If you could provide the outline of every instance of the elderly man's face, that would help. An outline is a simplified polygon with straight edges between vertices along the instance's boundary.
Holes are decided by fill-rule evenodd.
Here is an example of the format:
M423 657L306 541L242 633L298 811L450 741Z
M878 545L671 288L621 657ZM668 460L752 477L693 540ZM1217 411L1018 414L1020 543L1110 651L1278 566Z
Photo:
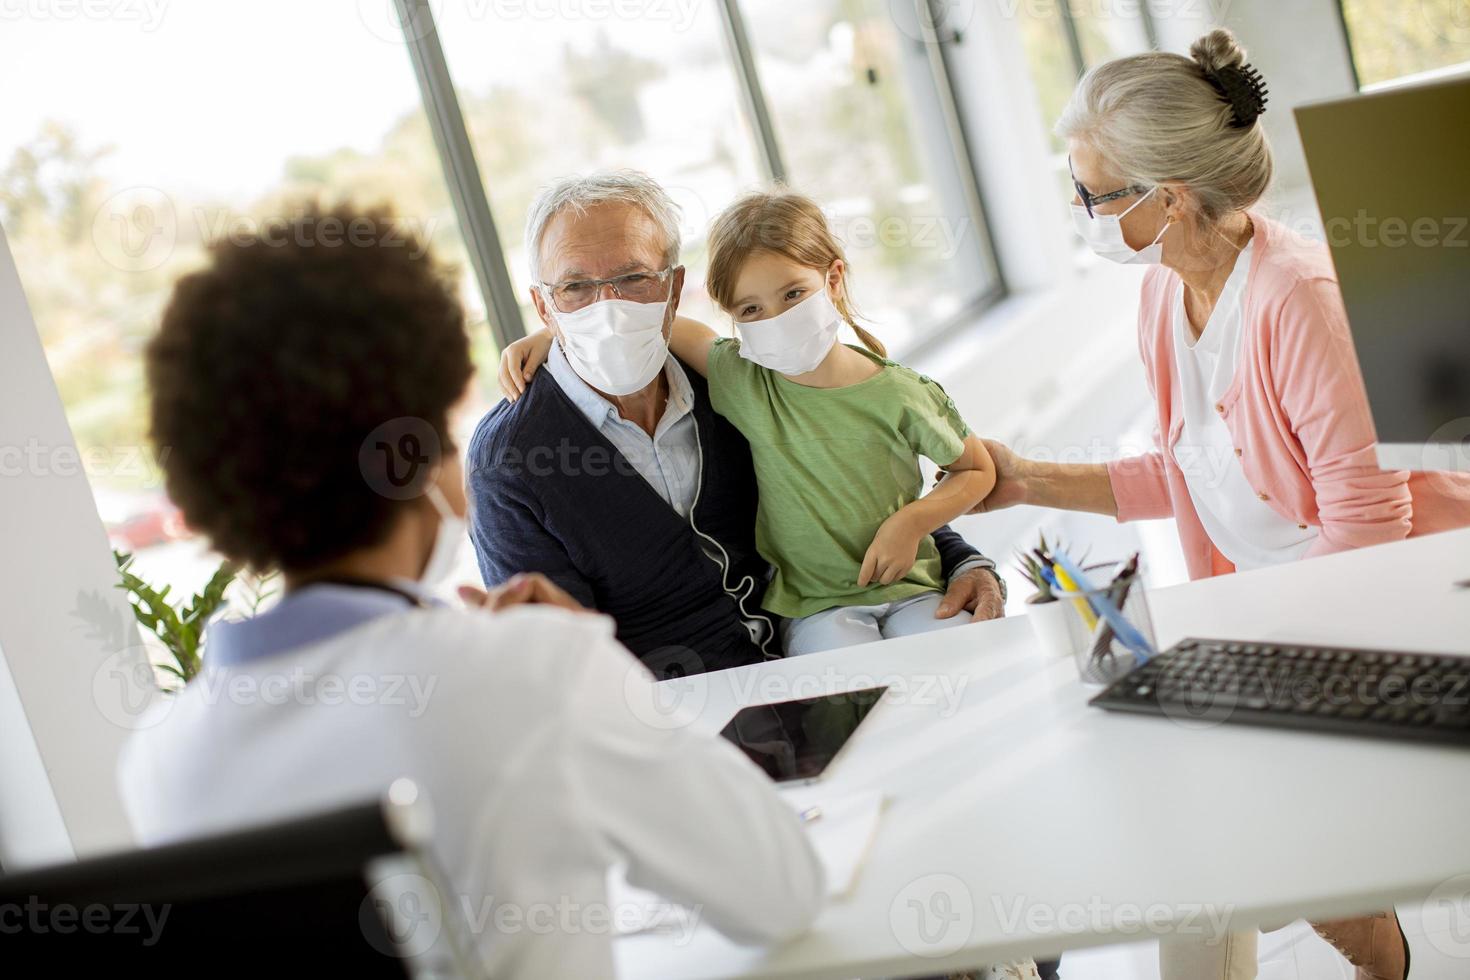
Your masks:
M665 267L665 243L653 220L639 207L618 203L609 203L590 207L582 215L569 208L561 211L548 224L541 240L540 278L544 283L553 284L576 279L604 279L635 272L657 272ZM540 317L559 339L560 334L553 315L541 290L532 287L532 298ZM673 296L671 305L676 311L683 280L682 268L672 279ZM611 287L605 287L599 300L613 298ZM665 329L673 322L671 315Z

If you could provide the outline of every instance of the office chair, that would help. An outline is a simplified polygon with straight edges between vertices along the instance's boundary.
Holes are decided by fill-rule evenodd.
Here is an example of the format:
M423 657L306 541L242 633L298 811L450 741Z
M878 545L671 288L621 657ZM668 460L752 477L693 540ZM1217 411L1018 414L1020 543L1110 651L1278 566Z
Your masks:
M0 942L9 961L42 965L59 976L81 968L104 968L127 976L180 977L275 974L401 978L478 976L449 894L427 854L428 818L422 804L392 802L417 796L398 782L384 799L274 824L0 877Z

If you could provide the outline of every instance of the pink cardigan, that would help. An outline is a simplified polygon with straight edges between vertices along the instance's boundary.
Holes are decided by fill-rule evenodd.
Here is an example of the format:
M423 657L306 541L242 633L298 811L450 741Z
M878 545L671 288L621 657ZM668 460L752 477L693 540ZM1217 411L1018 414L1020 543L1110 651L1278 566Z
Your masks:
M1328 248L1254 212L1253 252L1247 286L1243 345L1233 383L1216 407L1224 417L1247 481L1277 513L1303 527L1317 525L1321 529L1308 557L1470 525L1470 475L1380 470L1376 464L1374 427ZM1139 345L1157 410L1156 450L1145 455L1112 462L1108 468L1120 521L1175 517L1192 579L1235 570L1207 537L1172 451L1183 427L1170 316L1180 280L1174 271L1157 265L1144 277L1139 322Z

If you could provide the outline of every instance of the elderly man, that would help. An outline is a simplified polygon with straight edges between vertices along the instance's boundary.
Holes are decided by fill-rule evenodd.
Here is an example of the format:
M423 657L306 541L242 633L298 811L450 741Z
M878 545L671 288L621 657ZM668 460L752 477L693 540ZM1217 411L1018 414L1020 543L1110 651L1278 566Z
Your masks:
M474 503L472 536L485 582L495 586L521 570L543 572L579 601L614 617L618 638L660 677L740 666L781 655L775 621L760 605L770 569L753 544L757 494L749 447L735 429L711 410L703 380L668 353L667 342L684 280L676 207L658 184L640 173L618 172L562 180L544 191L532 207L525 230L535 308L556 339L548 362L518 401L500 404L482 419L469 447L469 484ZM950 583L939 616L973 612L977 620L1002 616L1003 588L992 563L946 527L933 535Z

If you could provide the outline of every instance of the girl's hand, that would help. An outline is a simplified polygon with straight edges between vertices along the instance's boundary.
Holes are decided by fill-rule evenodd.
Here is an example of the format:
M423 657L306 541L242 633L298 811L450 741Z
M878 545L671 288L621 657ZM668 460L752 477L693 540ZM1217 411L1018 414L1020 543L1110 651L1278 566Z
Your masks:
M867 587L870 583L887 585L905 576L915 563L919 546L926 534L901 509L883 522L865 555L857 583L859 587Z
M503 351L499 365L498 384L507 401L514 402L524 393L526 386L537 370L547 359L552 341L551 331L543 329L514 342Z

